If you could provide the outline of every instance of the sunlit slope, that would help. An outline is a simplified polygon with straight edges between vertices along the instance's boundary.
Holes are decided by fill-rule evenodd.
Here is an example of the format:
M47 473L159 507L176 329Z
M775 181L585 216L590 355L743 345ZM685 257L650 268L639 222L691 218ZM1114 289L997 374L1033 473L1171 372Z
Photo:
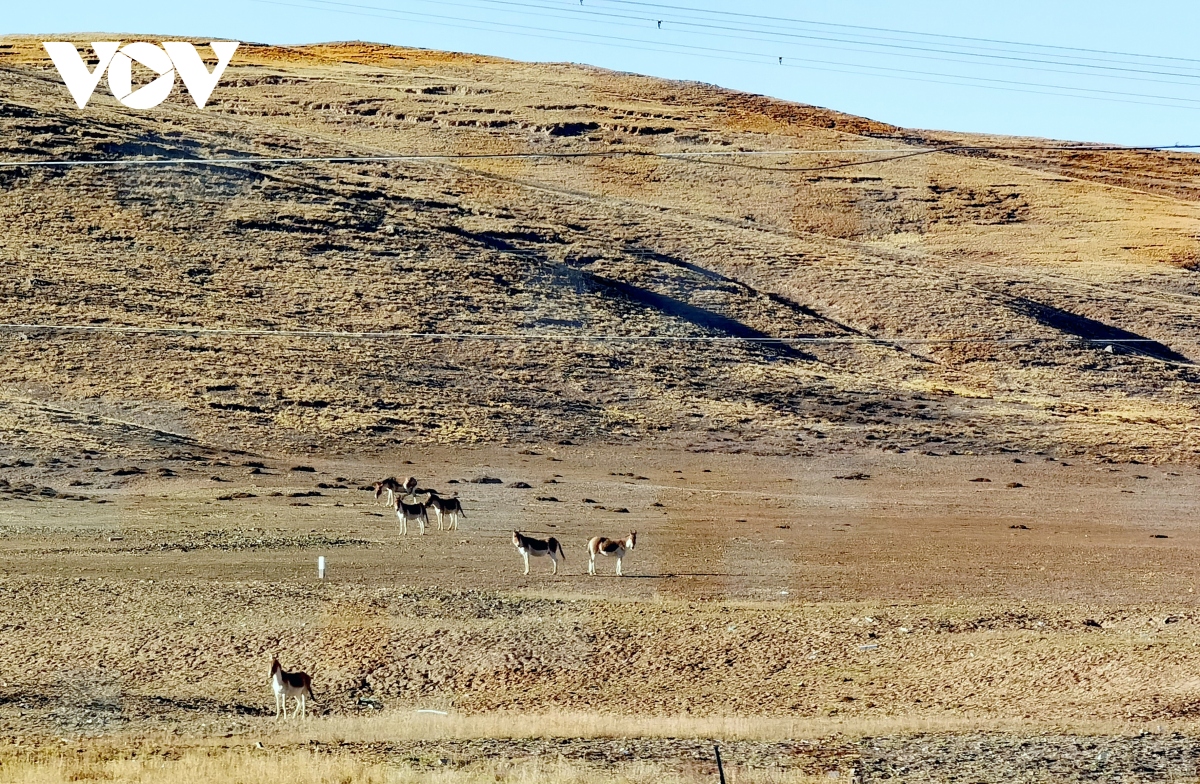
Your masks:
M379 162L0 170L0 323L94 325L101 332L0 332L0 430L14 447L145 450L184 440L255 450L350 451L418 442L667 439L698 449L796 453L842 445L934 450L1059 449L1124 459L1195 460L1200 453L1194 392L1200 351L1198 162L1185 154L946 151L846 168L839 164L898 156L879 152L676 158L630 155ZM20 38L0 47L0 156L16 159L444 154L913 150L932 144L1034 145L1039 142L910 131L830 111L717 89L591 69L357 44L284 49L243 45L204 112L179 93L151 112L129 112L100 88L85 112L75 108L37 40ZM236 334L244 330L554 336L556 341ZM128 326L205 328L204 334L129 334L110 330ZM821 338L824 342L772 345L728 338ZM686 342L596 340L598 336L700 338Z

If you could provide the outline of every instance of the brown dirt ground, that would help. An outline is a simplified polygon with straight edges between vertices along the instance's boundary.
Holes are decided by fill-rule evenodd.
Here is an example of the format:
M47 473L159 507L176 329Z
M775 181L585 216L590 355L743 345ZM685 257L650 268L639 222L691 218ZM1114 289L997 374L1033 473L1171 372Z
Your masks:
M406 452L413 465L312 460L313 473L292 471L291 462L267 461L260 475L230 459L130 465L101 460L2 469L9 489L2 502L4 616L0 624L7 695L0 714L17 726L34 716L50 721L71 673L85 673L134 705L165 701L157 713L178 722L193 709L231 716L264 710L263 665L276 650L318 672L323 710L341 714L375 701L384 707L435 705L470 711L520 708L648 714L960 717L967 722L1025 719L1070 724L1092 720L1190 722L1195 708L1194 648L1198 644L1195 469L1059 462L1048 458L864 454L812 460L558 446L537 449L441 449ZM460 531L398 537L396 521L362 486L375 476L412 470L432 485L461 492L468 515ZM633 528L640 533L621 580L603 560L597 577L587 576L583 542L596 532L615 536ZM538 558L527 578L509 541L513 527L559 537L568 557L558 577ZM640 687L613 699L587 673L616 671L633 664ZM315 579L318 554L330 562L327 581ZM71 497L27 495L26 485ZM487 475L505 484L470 483Z

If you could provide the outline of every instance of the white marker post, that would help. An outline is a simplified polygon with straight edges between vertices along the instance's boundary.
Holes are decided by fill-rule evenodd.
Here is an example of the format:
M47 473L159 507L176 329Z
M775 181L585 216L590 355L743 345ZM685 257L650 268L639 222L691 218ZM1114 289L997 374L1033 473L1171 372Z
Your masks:
M318 575L319 579L324 580L325 578L326 561L324 556L318 556Z

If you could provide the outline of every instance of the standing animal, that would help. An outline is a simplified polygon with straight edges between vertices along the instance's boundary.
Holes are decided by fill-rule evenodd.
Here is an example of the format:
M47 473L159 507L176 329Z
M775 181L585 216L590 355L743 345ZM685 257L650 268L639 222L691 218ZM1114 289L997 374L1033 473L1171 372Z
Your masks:
M636 543L636 531L632 531L625 540L616 540L598 536L591 539L588 543L588 549L590 558L589 565L589 574L595 575L595 561L597 555L616 556L616 574L622 577L622 561L627 551L634 550Z
M276 656L271 664L270 681L275 697L277 719L282 714L283 718L287 718L287 701L290 697L295 700L296 708L293 712L293 717L298 713L302 716L306 716L306 699L316 701L311 689L311 677L303 672L288 672L282 669Z
M529 559L531 555L537 557L549 555L553 563L552 574L557 574L558 562L560 558L565 561L565 555L559 542L553 537L543 540L522 535L519 531L514 531L512 541L518 552L522 555L524 562L524 574L529 575Z
M421 499L411 496L402 496L397 495L393 505L400 523L400 532L402 536L407 534L407 529L409 521L416 521L419 525L421 535L425 535L425 529L428 521L425 504L428 499ZM406 502L404 498L409 498L413 503Z
M415 489L417 485L417 480L413 477L406 478L403 483L399 482L394 476L377 482L373 486L377 503L385 491L387 494L387 506L394 506L394 501L397 496L412 493Z
M427 508L432 508L438 521L439 531L443 530L443 517L449 517L449 524L445 530L457 530L459 519L466 519L460 500L456 497L442 497L434 491L430 491L430 498L426 504Z

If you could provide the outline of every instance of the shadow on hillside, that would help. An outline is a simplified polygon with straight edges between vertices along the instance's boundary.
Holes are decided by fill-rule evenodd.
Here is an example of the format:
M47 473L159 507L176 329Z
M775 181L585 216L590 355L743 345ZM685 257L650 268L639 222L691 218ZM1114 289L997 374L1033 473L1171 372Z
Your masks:
M892 342L885 339L878 339L873 335L824 314L807 305L795 301L777 293L762 291L740 281L683 259L636 245L628 245L625 250L629 254L653 261L678 267L718 282L734 285L746 292L765 297L773 304L793 314L812 319L840 331L846 336L854 336L878 340L880 344L889 346L923 363L932 363L931 358L916 353L902 344Z
M1016 298L1011 306L1016 312L1030 317L1044 325L1085 340L1112 346L1114 353L1124 353L1139 354L1163 361L1192 364L1190 359L1163 344L1127 330L1026 298Z
M700 328L721 333L726 336L761 342L762 349L794 359L810 360L814 357L787 344L770 342L772 337L737 320L685 302L666 295L659 294L629 283L589 273L588 278L598 286L620 294L637 303L652 308L672 317L680 319Z

